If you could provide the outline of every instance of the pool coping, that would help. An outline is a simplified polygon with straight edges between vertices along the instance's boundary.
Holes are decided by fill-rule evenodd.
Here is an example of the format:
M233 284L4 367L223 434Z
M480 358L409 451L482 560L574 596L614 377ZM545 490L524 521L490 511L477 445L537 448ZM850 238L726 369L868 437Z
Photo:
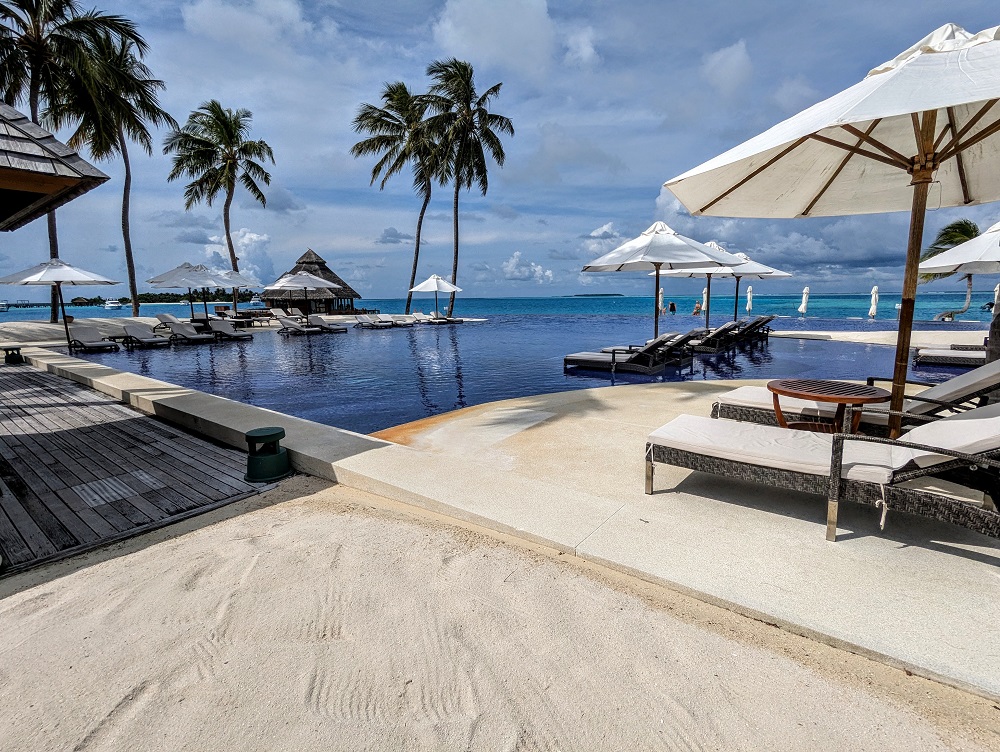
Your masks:
M244 432L267 425L284 427L287 436L283 441L293 467L298 471L495 532L578 557L632 577L659 585L782 629L996 701L1000 695L988 688L788 619L720 597L609 556L583 550L581 546L624 507L620 502L580 493L535 480L514 478L497 468L491 475L488 468L475 467L476 482L470 481L464 461L302 419L36 347L24 347L22 353L30 364L108 395L136 409L235 448L245 450ZM573 515L565 515L565 504L572 504ZM536 504L543 497L549 504Z

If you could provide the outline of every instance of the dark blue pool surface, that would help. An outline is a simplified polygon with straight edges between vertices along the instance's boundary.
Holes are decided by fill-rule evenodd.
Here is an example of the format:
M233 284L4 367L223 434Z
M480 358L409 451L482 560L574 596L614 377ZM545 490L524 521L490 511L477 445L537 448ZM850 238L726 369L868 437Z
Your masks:
M424 326L375 331L352 329L346 334L284 337L273 331L257 330L253 341L82 356L102 364L334 426L365 433L475 404L544 393L638 382L719 379L757 379L787 377L862 378L869 375L891 376L893 355L892 347L772 337L768 343L725 353L698 356L689 367L667 370L661 377L611 376L595 372L563 373L564 354L611 345L643 342L651 336L651 321L637 316L539 315L497 315L484 322L449 326ZM913 377L937 382L961 372L948 367L912 369ZM680 315L674 320L665 317L662 329L691 329L692 318ZM812 319L810 329L849 328L842 319L827 327Z

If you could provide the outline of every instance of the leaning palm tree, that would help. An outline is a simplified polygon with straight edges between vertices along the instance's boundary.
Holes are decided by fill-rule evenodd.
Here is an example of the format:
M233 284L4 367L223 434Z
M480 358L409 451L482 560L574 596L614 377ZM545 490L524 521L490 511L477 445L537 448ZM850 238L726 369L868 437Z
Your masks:
M501 91L502 83L497 83L481 95L476 92L473 66L467 62L453 58L434 62L426 69L433 82L426 97L429 109L437 114L428 119L428 127L441 138L447 153L450 179L454 182L453 215L454 256L451 282L457 283L459 248L459 195L462 188L469 189L475 184L484 197L488 189L488 175L487 154L500 167L504 165L505 155L499 134L514 135L514 128L509 118L488 111L488 105ZM452 316L455 299L455 292L450 294L448 315Z
M51 107L60 101L68 76L84 74L93 66L93 42L104 35L131 41L140 53L146 52L146 43L138 33L134 23L120 16L106 14L96 10L82 11L77 0L0 0L0 95L5 103L15 106L26 102L32 123L41 124L40 113L42 106ZM54 211L47 214L50 258L58 258L58 237ZM57 321L58 309L55 287L51 299L51 322Z
M68 93L64 101L50 109L53 121L58 127L68 120L79 119L79 125L68 143L75 148L86 145L95 159L104 160L120 154L125 165L121 221L124 250L133 316L139 316L139 304L130 226L130 197L132 177L131 163L127 146L129 139L138 144L148 155L152 155L152 139L147 124L177 128L177 122L159 106L157 92L165 87L162 81L154 79L130 40L103 35L94 46L99 74L94 80L71 77Z
M980 234L979 225L968 219L959 219L942 228L931 245L924 252L920 257L921 262L933 258L941 253L976 237ZM967 311L971 303L972 287L972 274L965 274L962 278L966 283L966 299L963 307L959 310L944 311L934 316L934 320L948 320ZM920 274L919 283L924 283L953 276L954 272L932 274Z
M183 176L194 178L185 188L185 209L189 210L202 200L210 207L221 191L225 194L223 217L226 240L233 272L239 272L238 259L232 239L230 212L238 181L262 206L266 207L266 198L257 182L270 185L270 175L260 163L265 160L275 161L271 147L264 140L248 140L253 113L245 109L232 110L224 107L216 100L210 100L192 112L184 126L169 133L164 141L163 154L174 154L172 169L168 176L168 182Z
M404 313L410 314L413 293L408 290L415 286L424 216L431 199L433 180L447 179L442 171L447 169L447 160L443 160L441 146L424 121L427 103L422 96L414 95L403 82L386 83L381 96L384 106L380 107L366 103L361 105L353 122L354 132L372 135L352 146L351 153L356 157L375 155L380 157L372 169L371 180L372 185L381 177L380 190L384 189L389 179L410 163L413 174L413 188L423 199L416 226L413 260Z

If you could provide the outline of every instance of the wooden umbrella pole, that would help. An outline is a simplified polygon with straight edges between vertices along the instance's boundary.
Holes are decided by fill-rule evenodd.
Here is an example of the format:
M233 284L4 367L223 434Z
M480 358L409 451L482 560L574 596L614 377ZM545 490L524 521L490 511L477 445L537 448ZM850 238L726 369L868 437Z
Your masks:
M65 333L68 347L71 343L71 339L68 324L66 317L65 307L60 283L56 282L55 284L64 326Z
M655 273L653 301L654 309L654 339L658 338L659 311L658 302L658 293L660 285L660 277L661 263L654 263Z
M738 310L739 300L739 296L740 276L735 276L736 283L734 305L734 321L737 321L739 317Z

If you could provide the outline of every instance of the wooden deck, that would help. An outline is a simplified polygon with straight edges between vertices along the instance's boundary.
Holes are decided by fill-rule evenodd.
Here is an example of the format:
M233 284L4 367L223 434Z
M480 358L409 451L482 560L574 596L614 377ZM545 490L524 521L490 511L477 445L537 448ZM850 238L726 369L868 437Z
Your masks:
M0 366L0 554L4 558L0 574L7 574L163 526L258 492L262 486L244 482L245 454L206 442L132 409L103 394L29 366Z

